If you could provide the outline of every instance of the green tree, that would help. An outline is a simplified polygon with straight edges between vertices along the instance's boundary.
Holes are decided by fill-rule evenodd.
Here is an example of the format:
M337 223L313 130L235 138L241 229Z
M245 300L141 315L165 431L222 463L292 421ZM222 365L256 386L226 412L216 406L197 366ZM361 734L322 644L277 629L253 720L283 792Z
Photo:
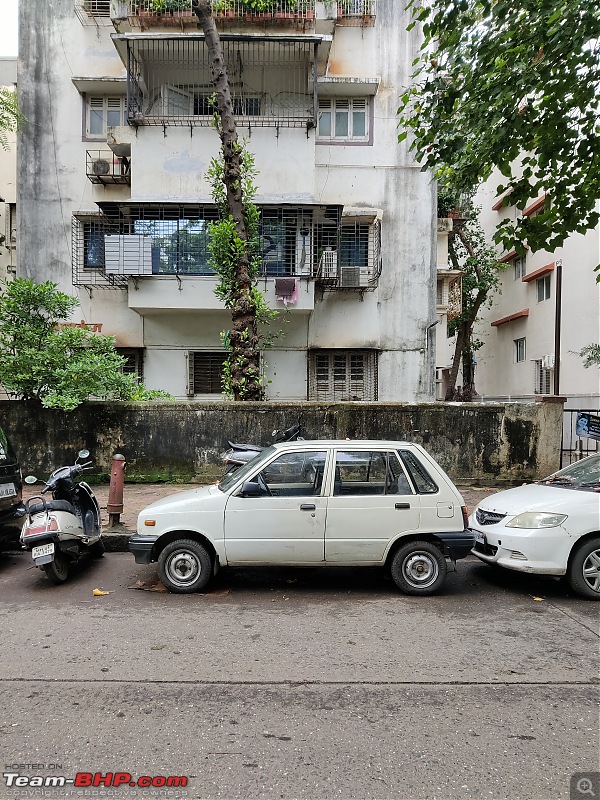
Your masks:
M40 401L44 406L72 410L90 397L101 399L152 399L165 393L146 392L132 376L123 374L122 369L125 360L115 351L113 338L93 333L89 329L69 326L64 324L78 303L76 299L57 290L56 284L49 282L35 284L31 279L18 278L4 283L0 296L0 381L9 395L20 399Z
M461 210L460 219L454 221L453 231L449 238L449 266L462 271L461 304L460 312L448 321L448 333L456 336L455 350L445 400L450 401L458 400L471 401L475 394L474 354L484 344L474 336L474 327L481 309L491 305L494 291L500 288L500 270L504 267L498 260L493 247L488 245L483 231L478 221L478 211L469 195L458 197L449 192L440 191L438 197L438 216L445 216L449 210L458 206ZM458 390L456 385L461 363L462 367L462 390Z
M495 167L504 176L497 188L498 195L505 194L505 202L523 211L529 201L545 192L549 200L539 215L502 221L497 230L496 241L523 254L525 246L553 251L573 232L582 233L598 224L597 200L600 196L600 131L598 113L600 89L600 6L596 0L426 0L422 3L411 0L412 26L422 24L424 39L419 57L415 61L414 84L402 95L399 111L402 126L400 141L412 134L411 147L424 169L432 170L444 185L462 192L489 178Z
M24 122L24 118L17 104L16 92L10 89L4 87L0 87L0 146L5 150L9 149L7 133L16 131L20 125Z
M588 368L592 366L600 366L600 344L596 343L585 345L577 354L582 358L584 367Z
M212 13L211 0L192 0L192 8L203 32L210 59L214 94L216 127L221 140L221 160L212 163L210 177L221 220L211 231L211 253L213 266L220 276L220 283L217 292L231 313L232 326L226 336L226 345L229 351L223 375L224 391L235 400L264 400L264 389L261 368L261 335L258 326L270 316L262 294L256 284L256 240L258 228L258 210L254 204L253 163L238 138L228 76L220 39Z

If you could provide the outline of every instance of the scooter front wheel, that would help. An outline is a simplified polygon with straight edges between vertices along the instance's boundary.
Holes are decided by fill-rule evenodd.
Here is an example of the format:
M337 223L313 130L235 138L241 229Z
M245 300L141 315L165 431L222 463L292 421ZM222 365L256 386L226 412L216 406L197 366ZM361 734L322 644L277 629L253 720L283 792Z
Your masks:
M53 561L43 565L44 572L45 572L48 579L54 584L59 585L67 580L68 572L68 561L60 552L56 552Z

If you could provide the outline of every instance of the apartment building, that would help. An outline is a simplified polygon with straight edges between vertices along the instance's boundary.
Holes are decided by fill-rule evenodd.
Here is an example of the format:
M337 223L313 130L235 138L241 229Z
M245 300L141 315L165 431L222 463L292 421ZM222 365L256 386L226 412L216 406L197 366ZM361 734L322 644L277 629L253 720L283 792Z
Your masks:
M554 394L556 369L559 364L559 395L566 397L566 409L598 409L600 400L600 371L595 367L585 369L582 360L577 354L587 344L600 342L600 289L594 269L600 262L600 226L583 234L572 234L555 253L528 250L523 258L514 251L500 253L500 259L505 267L501 275L501 290L494 295L492 307L483 311L477 334L484 344L477 354L476 381L477 391L485 398L521 400L531 400L537 396ZM540 212L549 199L543 195L533 198L525 209L520 211L496 195L494 188L499 182L492 178L481 190L478 197L483 227L491 240L498 221L503 218L516 219L517 214L529 216ZM560 351L556 353L557 331Z
M420 42L417 27L408 32L409 14L397 0L277 0L260 4L247 0L222 0L213 7L224 50L239 131L256 160L263 257L259 286L280 316L275 327L283 332L263 355L270 400L428 401L434 399L436 311L445 313L436 296L436 240L435 187L397 137L397 98L408 83ZM19 273L37 280L51 280L81 301L74 321L115 337L117 346L149 388L165 389L181 399L221 400L222 333L231 325L228 314L214 294L215 280L208 263L208 225L216 216L206 176L211 158L219 154L219 138L212 125L210 65L204 39L188 0L57 0L51 4L21 4L19 86L22 108L29 121L19 140Z

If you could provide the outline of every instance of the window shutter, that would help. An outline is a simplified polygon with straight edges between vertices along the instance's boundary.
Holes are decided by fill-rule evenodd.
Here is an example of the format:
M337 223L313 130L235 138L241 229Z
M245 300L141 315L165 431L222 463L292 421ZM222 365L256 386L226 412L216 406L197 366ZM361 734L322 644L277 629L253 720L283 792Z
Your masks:
M187 371L188 375L187 386L187 396L194 396L194 352L189 351L186 355L188 369Z

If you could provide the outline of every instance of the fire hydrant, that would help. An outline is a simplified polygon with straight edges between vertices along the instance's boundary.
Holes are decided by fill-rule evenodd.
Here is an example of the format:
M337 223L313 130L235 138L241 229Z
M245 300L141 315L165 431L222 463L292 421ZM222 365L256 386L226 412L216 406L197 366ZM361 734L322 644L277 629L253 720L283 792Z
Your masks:
M107 509L109 517L108 527L112 527L120 522L120 516L123 510L124 473L126 465L125 457L121 454L116 453L113 457L111 469L111 473Z

